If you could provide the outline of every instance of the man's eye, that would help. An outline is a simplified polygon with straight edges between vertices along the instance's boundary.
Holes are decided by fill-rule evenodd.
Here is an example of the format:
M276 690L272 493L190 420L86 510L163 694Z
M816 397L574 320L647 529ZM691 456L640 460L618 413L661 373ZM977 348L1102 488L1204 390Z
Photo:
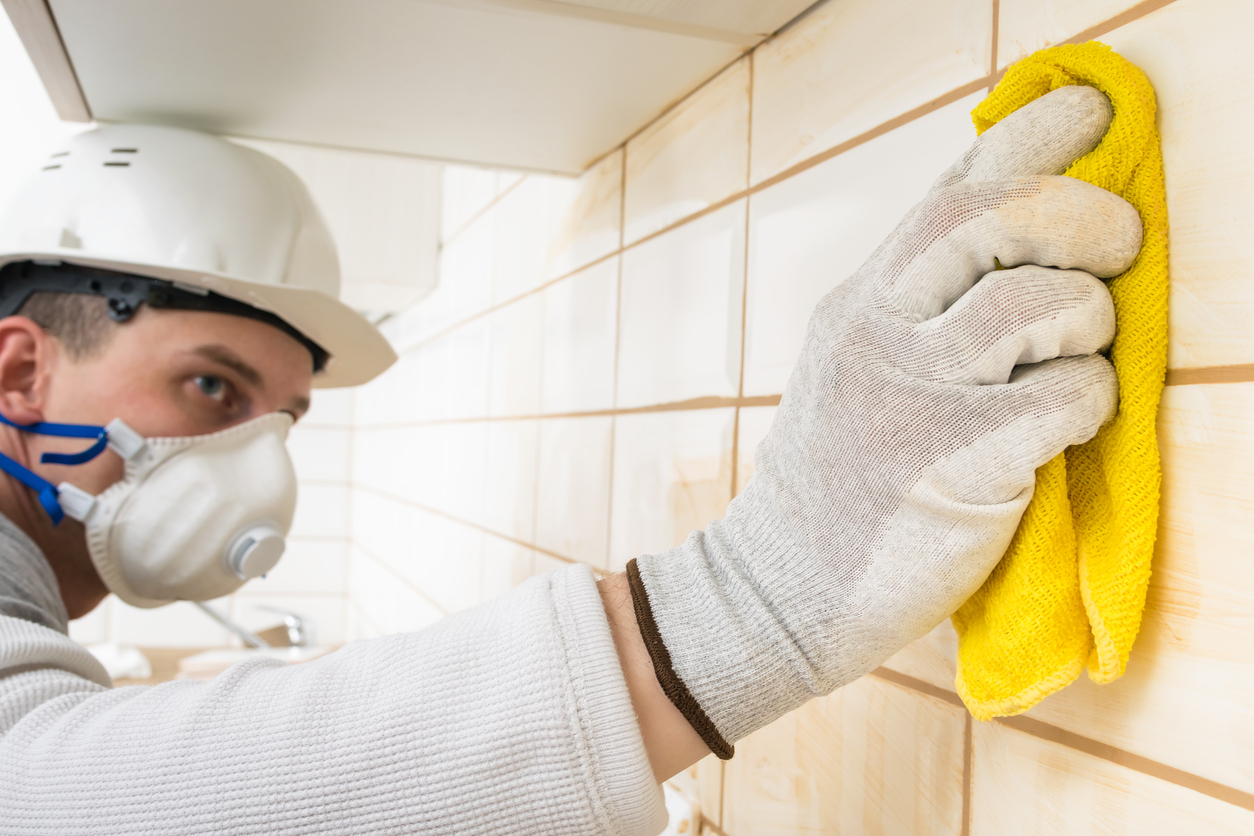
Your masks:
M214 376L199 376L195 378L195 382L199 389L207 396L215 400L220 401L224 400L228 393L228 388L226 383L222 378Z

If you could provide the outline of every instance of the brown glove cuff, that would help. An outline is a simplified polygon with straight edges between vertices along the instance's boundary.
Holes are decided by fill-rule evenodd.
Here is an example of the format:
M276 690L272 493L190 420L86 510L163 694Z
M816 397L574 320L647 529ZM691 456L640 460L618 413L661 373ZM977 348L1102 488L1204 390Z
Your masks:
M726 761L734 756L734 747L726 741L674 670L671 658L654 619L646 590L635 559L627 563L626 572L633 602L633 607L639 629L653 664L657 679L664 693L689 722L692 727L716 756Z

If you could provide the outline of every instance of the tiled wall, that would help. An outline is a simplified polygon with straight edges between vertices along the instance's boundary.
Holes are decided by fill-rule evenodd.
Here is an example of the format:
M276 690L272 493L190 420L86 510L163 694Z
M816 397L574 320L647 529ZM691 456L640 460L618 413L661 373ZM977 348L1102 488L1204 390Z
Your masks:
M406 308L428 294L436 284L442 200L441 181L443 166L439 163L406 157L281 142L234 138L236 142L269 154L288 166L302 179L322 212L336 242L341 272L341 300L372 317Z
M1254 833L1254 248L1254 61L1254 3L1225 0L830 0L731 66L575 181L448 168L440 290L384 326L404 354L396 369L356 394L352 468L349 636L366 636L413 628L497 594L529 576L576 560L611 571L642 552L664 549L720 513L746 479L800 345L802 328L817 298L852 272L974 135L967 115L1008 63L1046 44L1099 37L1145 68L1158 90L1172 223L1171 370L1160 423L1165 476L1163 523L1147 617L1126 678L1107 687L1078 683L1021 718L973 724L953 692L955 638L947 623L874 674L742 741L731 762L706 761L674 783L701 803L708 832L748 836L801 833Z

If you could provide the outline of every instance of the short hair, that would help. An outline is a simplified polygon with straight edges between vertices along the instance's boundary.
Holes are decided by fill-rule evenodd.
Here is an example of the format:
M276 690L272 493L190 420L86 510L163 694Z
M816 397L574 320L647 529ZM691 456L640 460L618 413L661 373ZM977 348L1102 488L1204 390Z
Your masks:
M107 345L117 324L108 317L107 301L104 297L88 294L39 291L31 294L18 310L17 315L31 319L62 344L73 360L82 360L97 356Z

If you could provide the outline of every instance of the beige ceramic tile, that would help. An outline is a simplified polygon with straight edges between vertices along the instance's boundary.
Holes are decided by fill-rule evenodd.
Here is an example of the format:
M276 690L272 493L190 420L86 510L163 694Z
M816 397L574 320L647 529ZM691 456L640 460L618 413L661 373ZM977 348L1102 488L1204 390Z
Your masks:
M401 580L381 562L358 547L350 553L350 572L349 637L355 638L421 630L443 617L443 612Z
M586 172L567 186L571 193L565 204L564 214L560 217L546 254L545 277L550 279L565 275L609 254L619 247L622 211L623 151L619 149L609 154L589 168Z
M462 229L470 219L487 207L496 198L498 173L491 169L449 164L444 166L442 186L442 219L441 226L442 240L446 242Z
M658 553L682 543L691 532L722 516L731 497L731 455L734 408L621 415L616 420L610 570L622 570L629 560L645 553Z
M412 358L405 356L407 369L399 370L394 380L398 385L394 391L380 393L383 399L394 398L398 400L379 409L372 409L371 398L362 398L362 408L358 411L359 424L409 422L484 417L488 411L490 344L490 318L479 318L412 350ZM379 420L380 411L388 417Z
M347 613L346 618L346 637L348 642L373 639L384 635L383 631L368 619L362 606L355 601L350 599L346 606Z
M493 303L500 304L537 287L544 280L544 261L552 231L546 208L550 177L537 176L527 178L495 205L489 213L493 220L495 232L493 243Z
M279 159L300 178L325 220L334 242L340 270L340 299L352 307L377 314L399 310L428 294L436 286L442 208L441 181L444 167L440 163L404 156L356 151L305 144L249 139L233 140Z
M488 319L491 337L488 410L491 416L536 415L540 410L541 381L543 365L544 340L543 301L539 295L531 295L518 300L492 313Z
M351 432L348 428L325 429L305 425L303 421L293 426L288 435L287 444L299 481L348 481L350 467Z
M1137 5L1142 0L1000 0L999 18L998 63L1000 69L1040 49L1066 41L1081 32L1104 22Z
M435 290L424 299L381 322L377 328L399 354L417 344L443 326L434 321L442 315L442 309L449 293L442 277ZM444 275L441 267L440 276Z
M447 346L443 367L444 376L439 383L439 387L424 395L428 402L424 404L432 418L479 418L488 414L489 351L490 343L489 323L487 319L479 319L457 329L440 340Z
M755 460L754 455L757 445L764 439L777 412L777 407L748 407L740 409L738 424L738 458L735 494L741 493L755 470Z
M381 492L392 497L465 520L478 521L482 515L489 424L483 421L360 430L355 438L354 483Z
M339 538L348 536L348 485L322 484L304 484L299 487L296 510L291 529L292 537L334 537Z
M609 506L612 417L592 417L583 418L545 419L541 421L539 478L536 501L536 545L567 558L604 568L606 560Z
M1167 387L1159 425L1164 477L1161 524L1146 613L1124 679L1099 687L1083 678L1029 712L1033 717L1248 792L1254 792L1254 643L1250 639L1251 602L1254 598L1254 404L1254 384Z
M383 332L397 350L403 350L487 309L491 305L494 253L496 238L496 212L488 212L477 219L451 242L443 247L440 255L438 285L432 294L383 324Z
M353 493L354 544L392 571L397 579L447 613L475 605L480 601L482 585L482 560L485 534L480 531L381 494L360 490ZM369 601L353 592L358 601Z
M990 63L992 4L986 0L844 0L822 5L784 33L760 47L755 53L751 179L756 184L814 155L839 144L946 93L987 75Z
M1056 834L1217 834L1254 833L1254 812L1236 807L1186 788L996 724L974 724L971 836L1052 836Z
M697 789L703 817L717 826L721 827L724 777L724 762L711 754L697 764Z
M926 635L904 648L884 663L884 667L915 678L950 692L955 692L957 636L950 622L945 620Z
M668 782L662 785L668 817L666 828L659 836L675 836L696 833L701 824L701 816L699 804L692 798L681 792L672 784Z
M355 486L361 486L394 493L399 489L401 472L409 469L421 453L409 437L412 433L407 433L397 428L376 428L362 427L354 433L353 444L355 453L352 464L352 481ZM402 464L397 466L398 459Z
M704 396L734 396L738 392L744 270L745 201L740 201L628 250L623 256L617 405L621 408L686 400Z
M629 244L746 188L748 175L750 58L742 58L642 131L627 144L627 159L624 242Z
M780 394L800 352L810 314L822 296L851 275L894 228L907 211L924 196L936 178L960 156L975 138L968 113L984 97L977 93L754 195L751 199L745 354L745 395Z
M418 461L406 472L398 468L403 485L400 495L411 497L422 504L459 519L480 522L482 515L489 424L481 421L431 426L427 437L430 456L428 462Z
M419 407L419 390L425 359L413 351L400 354L397 362L382 374L370 382L354 389L354 405L353 410L356 428L399 423L414 420L414 416ZM320 393L316 392L314 396L315 404Z
M697 784L698 765L694 765L664 781L665 785L678 792L690 801L697 801L699 797L699 790Z
M618 297L618 258L613 258L588 268L547 288L542 295L544 308L543 413L558 414L609 409L613 406L614 388L614 360Z
M489 529L526 542L532 542L534 534L534 515L538 459L539 425L535 420L490 422L487 427L486 471L483 492L483 511L479 521Z
M114 597L110 597L110 641L144 647L230 647L231 637L227 631L191 603L180 601L160 608L136 608ZM206 603L225 615L230 615L231 599L223 598Z
M492 536L485 537L484 549L481 600L490 600L506 593L533 574L533 553L531 549L513 542Z
M301 594L343 594L345 585L348 538L332 540L315 540L288 537L287 548L280 562L263 577L250 581L246 588L250 592L267 595L296 593Z
M569 250L571 261L577 261L583 245L593 250L601 246L609 253L617 244L616 229L611 243L604 229L608 220L595 213L610 201L603 197L585 209L594 213L595 218L569 217L579 198L581 181L571 178L543 175L530 175L501 197L488 214L495 226L493 245L493 303L500 304L536 288L550 277L550 254ZM595 238L598 230L601 234L599 245L590 245L580 235L585 232ZM584 230L585 222L592 229Z
M495 179L496 189L495 193L498 197L519 183L526 175L524 172L505 170L497 170Z
M308 641L315 645L338 645L346 642L345 615L345 603L343 595L318 595L308 594L294 595L268 594L254 590L250 584L235 596L231 617L234 621L249 630L256 632L283 625L282 616L269 608L281 609L294 614L302 619Z
M720 821L723 762L712 754L666 781L687 798L697 803L703 818L718 826Z
M485 339L481 351L482 366L472 377L474 381L454 381L452 365L455 359L464 365L468 359L464 354L454 359L450 351L450 335L445 335L403 354L399 362L386 373L386 386L382 377L377 387L373 382L363 389L359 399L358 426L368 426L375 423L388 424L435 420L450 417L454 388L482 385L482 409L487 412L487 353L486 328L481 326Z
M561 570L571 565L570 563L540 552L533 552L532 576L543 574L553 571Z
M1163 9L1109 33L1101 39L1145 70L1157 91L1170 216L1171 299L1169 365L1177 368L1254 362L1254 250L1248 244L1254 237L1254 154L1250 153L1249 138L1254 128L1254 64L1248 57L1254 30L1254 5L1240 0L1179 0Z
M481 319L414 350L419 366L417 385L408 395L409 404L402 417L403 422L427 422L460 417L479 417L487 414L487 406L490 344L487 319Z
M356 388L342 388L340 389L316 389L312 396L310 409L300 420L299 426L319 428L350 428L353 422L353 400Z
M374 560L386 566L392 566L408 559L417 546L423 525L429 515L398 499L369 489L359 488L351 493L351 513L353 521L353 535L350 550L350 563L354 560L353 551L362 550ZM350 593L352 597L364 601L355 585Z
M864 678L827 697L813 701L736 744L736 756L725 764L723 828L729 834L760 836L791 836L798 834L960 834L962 807L964 712L955 706L873 678Z

